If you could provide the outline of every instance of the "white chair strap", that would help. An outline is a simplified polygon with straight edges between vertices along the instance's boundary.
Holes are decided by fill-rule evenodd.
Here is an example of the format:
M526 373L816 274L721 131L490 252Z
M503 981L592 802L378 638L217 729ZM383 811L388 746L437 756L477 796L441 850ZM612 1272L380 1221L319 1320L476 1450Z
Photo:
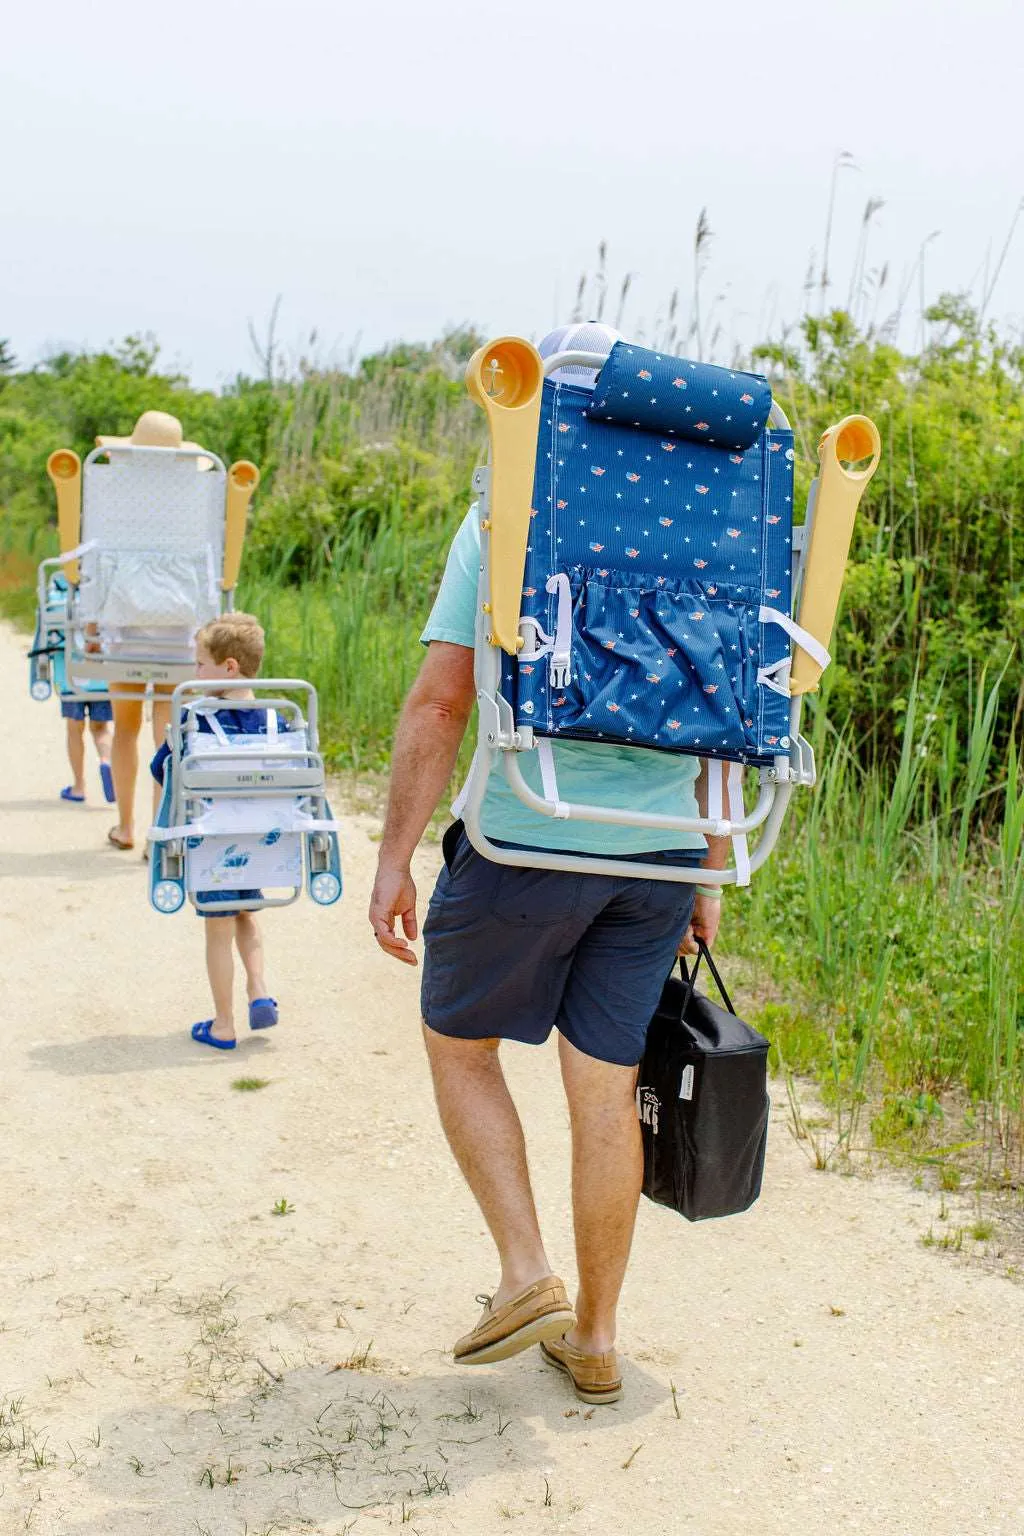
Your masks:
M762 605L759 610L759 623L764 624L777 624L795 644L808 653L823 670L830 664L830 653L810 632L802 628L786 613L770 606Z
M759 667L757 671L756 680L757 685L766 687L787 699L790 697L790 676L792 664L792 658L789 654L767 667Z
M722 764L718 760L707 759L707 819L720 823L723 821L724 803ZM727 772L728 820L734 823L741 821L745 815L742 785L743 766L739 763L729 763ZM748 845L746 834L734 833L731 837L738 885L750 884L751 869Z
M147 833L147 840L151 842L161 842L177 839L213 835L228 838L246 834L217 827L203 815L189 823L172 827L152 826ZM304 834L316 832L336 832L341 830L341 825L336 819L306 817L297 813L291 825L281 830L288 834ZM260 835L257 830L251 835Z
M735 762L729 765L728 782L729 816L734 823L742 821L745 815L745 809L743 797L743 766ZM735 833L732 838L733 851L737 875L736 884L740 886L750 885L751 876L751 865L747 837L745 833Z
M467 801L474 774L478 768L478 751L475 750L466 779L451 805L451 815L455 821L462 817Z
M720 823L723 819L723 777L720 763L714 759L707 759L707 814L709 819Z
M223 728L218 718L218 712L214 710L204 710L196 712L209 723L211 732L222 747L230 747L230 738ZM278 712L273 709L266 710L267 727L266 734L269 742L277 739L279 732ZM226 703L224 707L233 707Z
M212 734L221 746L227 747L229 744L227 735L217 717L217 712L213 710L197 712L197 717L200 716L206 720Z
M554 815L556 819L567 819L570 813L568 805L560 800L559 796L551 740L546 737L539 737L537 744L537 750L542 782L544 797L547 802L554 805Z

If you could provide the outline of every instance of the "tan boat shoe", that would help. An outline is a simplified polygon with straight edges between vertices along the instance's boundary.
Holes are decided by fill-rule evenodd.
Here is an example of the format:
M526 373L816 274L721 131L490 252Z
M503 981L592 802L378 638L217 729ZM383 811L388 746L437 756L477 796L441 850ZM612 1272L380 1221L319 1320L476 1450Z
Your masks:
M587 1354L576 1349L563 1338L541 1342L541 1352L547 1363L564 1372L572 1381L577 1397L588 1404L615 1403L622 1395L622 1383L615 1350L597 1354Z
M458 1340L454 1346L454 1361L459 1364L483 1364L502 1360L545 1340L558 1338L575 1325L575 1316L562 1281L557 1276L549 1275L529 1286L508 1302L492 1311L490 1296L476 1298L484 1307L483 1315L473 1330Z

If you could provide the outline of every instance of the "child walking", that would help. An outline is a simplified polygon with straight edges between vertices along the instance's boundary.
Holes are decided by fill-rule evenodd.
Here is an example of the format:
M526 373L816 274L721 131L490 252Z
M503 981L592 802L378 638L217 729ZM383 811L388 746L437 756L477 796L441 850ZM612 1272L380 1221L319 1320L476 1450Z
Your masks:
M260 899L261 891L253 889L196 892L200 902L224 904L223 914L205 914L206 961L215 1015L192 1026L191 1035L196 1042L224 1051L236 1048L233 1005L234 951L236 947L246 975L249 1025L254 1031L271 1027L279 1022L277 1002L267 994L260 930L253 911L232 909L232 902ZM261 667L265 644L264 632L257 619L247 613L229 612L201 628L196 637L196 678L211 682L210 693L219 697L216 681L256 677ZM226 735L267 733L267 710L245 706L255 698L251 689L230 689L231 703L215 710L217 722ZM165 742L153 759L150 770L160 784L171 749ZM199 731L211 733L209 720L200 714L197 718Z
M65 674L63 648L53 651L53 679L60 698L61 715L65 722L67 756L72 775L72 782L60 791L60 799L81 804L86 800L85 766L85 726L87 718L98 759L101 785L105 800L112 804L115 796L111 766L112 722L113 717L111 703L104 699L69 698ZM63 611L68 589L67 579L58 572L51 580L47 593L48 612ZM84 691L90 693L102 691L102 684L88 684ZM59 636L62 647L63 633Z
M106 803L113 803L115 796L111 767L112 721L112 705L106 700L60 698L61 715L65 722L67 755L73 781L60 791L60 798L68 802L83 803L86 798L85 767L85 724L88 716L90 732L98 756L101 785Z

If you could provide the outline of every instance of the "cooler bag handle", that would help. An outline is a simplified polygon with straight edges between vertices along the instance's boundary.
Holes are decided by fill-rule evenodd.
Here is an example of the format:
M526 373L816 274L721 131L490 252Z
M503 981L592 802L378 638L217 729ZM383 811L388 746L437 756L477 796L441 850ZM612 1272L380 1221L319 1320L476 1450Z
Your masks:
M694 962L692 971L688 971L685 959L681 954L679 958L680 970L686 990L682 1005L682 1011L684 1015L690 1003L694 989L700 964L704 960L729 1012L735 1016L736 1012L709 949L702 939L697 938L696 942L698 946L698 955Z

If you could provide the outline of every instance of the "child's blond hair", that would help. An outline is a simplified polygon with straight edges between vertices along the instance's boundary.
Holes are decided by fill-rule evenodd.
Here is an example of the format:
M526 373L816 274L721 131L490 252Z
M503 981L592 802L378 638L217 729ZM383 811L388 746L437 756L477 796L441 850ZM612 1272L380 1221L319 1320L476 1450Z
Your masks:
M221 665L230 658L236 659L241 675L252 678L258 675L262 663L265 646L265 633L259 622L253 615L242 612L229 612L203 626L196 635L196 644L201 644L215 663Z

